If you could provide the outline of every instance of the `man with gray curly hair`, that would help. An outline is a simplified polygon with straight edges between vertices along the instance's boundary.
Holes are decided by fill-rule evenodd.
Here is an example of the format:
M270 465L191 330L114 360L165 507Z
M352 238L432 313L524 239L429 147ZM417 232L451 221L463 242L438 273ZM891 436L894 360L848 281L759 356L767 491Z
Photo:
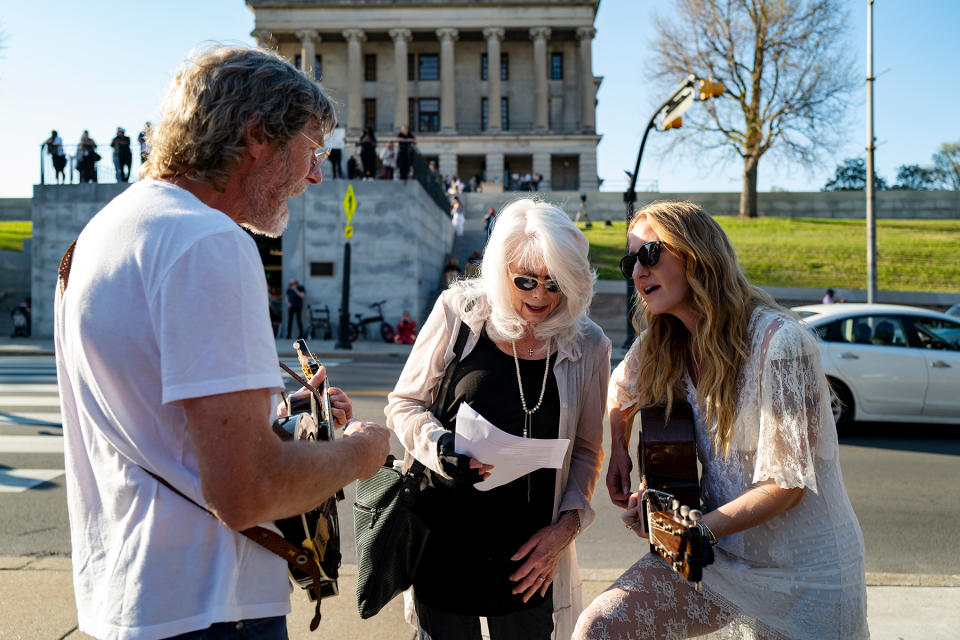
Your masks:
M314 508L354 479L373 476L389 452L387 429L352 418L351 402L338 389L332 397L336 422L348 423L343 440L320 443L281 442L271 431L271 395L282 389L262 265L254 240L239 227L275 237L283 233L289 214L287 199L322 181L323 142L335 123L332 107L321 89L273 51L216 46L193 56L176 76L164 102L162 119L149 133L151 152L138 181L99 212L78 236L68 274L56 294L55 342L62 408L75 591L80 629L99 638L287 638L285 616L290 610L286 562L237 532Z

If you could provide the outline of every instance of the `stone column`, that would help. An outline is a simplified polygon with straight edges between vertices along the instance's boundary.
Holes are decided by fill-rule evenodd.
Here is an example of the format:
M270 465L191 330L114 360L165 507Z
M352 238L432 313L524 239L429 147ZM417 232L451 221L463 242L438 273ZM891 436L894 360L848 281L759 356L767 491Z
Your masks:
M539 186L539 191L547 191L551 190L552 177L551 174L551 154L548 152L535 152L532 157L532 171L534 175L538 173L543 176L543 180Z
M342 32L348 43L348 60L347 64L348 82L347 109L347 134L355 136L361 134L362 124L362 88L363 74L362 43L366 38L364 32L359 29L349 29Z
M587 132L593 132L595 128L595 96L594 79L592 69L592 40L596 33L594 27L579 27L576 32L580 42L580 55L581 67L580 71L581 97L580 127Z
M579 189L584 192L598 190L596 149L595 147L591 150L579 154Z
M487 39L488 89L488 123L487 130L491 133L500 133L502 120L501 105L501 65L500 61L501 55L500 43L504 36L504 28L488 28L483 30L483 35ZM501 169L502 167L502 154L501 156Z
M402 125L409 125L408 96L408 52L407 43L411 40L412 36L410 29L390 29L389 34L394 42L395 64L396 75L394 127L398 132Z
M529 29L530 36L533 40L535 87L535 118L534 127L536 131L546 131L548 127L548 96L546 42L551 33L550 28L542 27Z
M456 129L455 86L455 68L454 43L457 39L458 30L450 28L437 29L436 33L441 42L440 76L441 80L441 132L454 133Z
M489 182L497 182L503 185L504 155L501 151L486 154L486 180ZM506 185L503 186L506 190Z
M251 32L251 36L256 40L258 47L266 49L275 49L277 44L270 30L266 29L256 29Z
M450 177L458 176L458 161L457 154L453 151L447 148L443 148L438 155L438 170L441 176Z
M315 76L315 56L316 54L315 43L318 39L318 34L316 30L306 29L296 31L296 35L301 42L301 70L310 80L314 80Z

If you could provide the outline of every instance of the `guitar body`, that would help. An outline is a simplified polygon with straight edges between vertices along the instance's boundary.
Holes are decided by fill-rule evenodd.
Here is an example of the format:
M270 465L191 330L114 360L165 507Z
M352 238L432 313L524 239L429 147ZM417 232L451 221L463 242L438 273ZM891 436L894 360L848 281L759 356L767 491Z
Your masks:
M647 488L642 502L644 523L649 536L650 550L664 558L675 571L699 588L704 567L712 563L714 558L712 547L703 537L696 521L700 519L700 496L695 433L692 410L687 403L675 403L669 419L665 416L665 406L640 409L640 439L638 454L641 477Z
M669 420L665 417L665 406L640 409L640 439L638 449L638 458L641 476L648 488L671 494L682 503L696 509L700 507L699 481L694 424L692 410L688 404L675 402Z

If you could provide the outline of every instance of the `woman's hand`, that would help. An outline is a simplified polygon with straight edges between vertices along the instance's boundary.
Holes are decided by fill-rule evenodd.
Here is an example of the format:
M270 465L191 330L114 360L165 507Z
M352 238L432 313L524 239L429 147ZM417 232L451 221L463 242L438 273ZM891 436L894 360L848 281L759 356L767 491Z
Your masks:
M338 387L329 387L328 393L335 426L339 428L344 426L349 420L353 418L352 403L346 394ZM320 366L318 370L309 381L309 384L315 388L321 388L326 376L326 370L324 366ZM311 393L306 387L301 387L301 389L287 396L292 400L304 398ZM277 405L277 417L282 418L288 416L287 404L282 402Z
M647 487L642 484L639 491L630 495L628 501L626 510L621 514L621 518L625 524L626 527L642 538L648 538L649 534L645 529L645 524L642 517L642 507L640 499L640 495Z
M630 495L630 478L633 466L631 458L625 446L618 446L614 443L611 454L606 480L606 484L611 501L618 507L627 508Z
M510 558L514 561L527 560L508 579L517 583L512 590L512 594L522 594L523 603L528 601L538 590L543 597L552 582L561 554L575 538L577 530L577 523L572 515L566 515L554 524L545 527L537 532Z

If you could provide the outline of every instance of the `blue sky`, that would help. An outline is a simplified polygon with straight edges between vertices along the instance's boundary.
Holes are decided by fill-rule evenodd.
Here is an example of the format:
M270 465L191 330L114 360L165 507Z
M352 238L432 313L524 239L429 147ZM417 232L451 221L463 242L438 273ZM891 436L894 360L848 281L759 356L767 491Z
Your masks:
M68 144L75 144L84 128L103 146L121 125L134 137L146 120L157 120L157 106L175 68L193 47L211 41L252 44L253 15L241 0L94 1L58 0L19 2L0 0L0 26L6 33L6 47L0 56L0 113L4 115L3 144L6 150L0 157L0 197L29 197L39 177L39 145L55 127ZM874 7L875 125L877 173L893 184L899 164L928 165L942 142L960 141L960 84L956 82L960 43L955 31L960 24L960 3L953 0L876 0ZM603 138L598 149L598 171L609 189L624 189L623 169L632 169L644 126L665 96L654 95L645 84L643 70L650 53L652 12L669 10L669 4L637 0L602 0L595 24L594 74L604 77L598 99L597 127ZM740 191L740 163L717 164L708 156L694 162L691 155L662 155L669 132L651 132L641 167L640 180L655 180L660 191ZM842 159L863 155L866 142L865 84L855 97L855 105L848 123L846 144L821 165L811 168L764 159L759 166L759 190L818 191ZM856 57L858 74L865 78L867 0L850 0L850 47Z

